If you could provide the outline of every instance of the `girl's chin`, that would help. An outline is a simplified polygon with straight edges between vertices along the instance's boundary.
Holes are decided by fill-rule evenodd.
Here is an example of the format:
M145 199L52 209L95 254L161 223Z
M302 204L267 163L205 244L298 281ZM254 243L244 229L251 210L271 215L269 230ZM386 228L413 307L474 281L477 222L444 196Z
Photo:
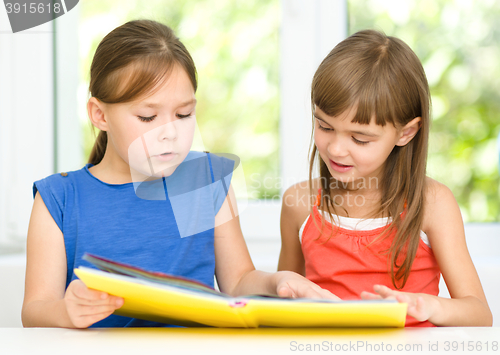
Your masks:
M331 174L333 179L333 180L330 184L330 188L336 189L355 190L378 190L380 185L380 179L377 177L373 177L357 176L353 175L349 176L339 176L339 174Z
M130 160L129 162L130 170L134 181L143 181L151 179L156 179L170 176L174 173L177 168L185 159L189 152L185 152L185 154L172 154L172 156L167 158L157 157L155 156L146 161L143 160L136 163L130 164Z
M340 174L330 171L330 173L334 181L332 182L337 185L334 187L341 188L346 188L351 189L353 188L364 181L364 177L358 177L353 174L348 175Z
M330 175L335 179L339 181L346 182L351 182L355 181L359 179L360 178L356 176L352 170L346 173L340 173L334 170L330 169L329 168Z
M175 171L178 165L173 165L175 166L163 167L161 169L155 168L152 171L146 168L147 169L140 168L136 169L132 168L131 169L132 180L138 182L149 180L159 179L164 177L168 177L172 175Z

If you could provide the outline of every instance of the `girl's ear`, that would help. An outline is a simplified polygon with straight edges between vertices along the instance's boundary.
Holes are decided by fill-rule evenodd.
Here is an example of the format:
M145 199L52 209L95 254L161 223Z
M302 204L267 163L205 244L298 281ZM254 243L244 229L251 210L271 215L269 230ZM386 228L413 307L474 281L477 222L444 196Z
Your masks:
M401 131L399 141L395 144L398 146L403 146L410 142L417 133L420 128L421 118L422 117L417 117L415 118L405 125Z
M90 120L94 126L102 131L107 131L108 129L107 121L106 120L103 109L104 109L104 104L94 97L91 97L87 103L87 107L88 115Z

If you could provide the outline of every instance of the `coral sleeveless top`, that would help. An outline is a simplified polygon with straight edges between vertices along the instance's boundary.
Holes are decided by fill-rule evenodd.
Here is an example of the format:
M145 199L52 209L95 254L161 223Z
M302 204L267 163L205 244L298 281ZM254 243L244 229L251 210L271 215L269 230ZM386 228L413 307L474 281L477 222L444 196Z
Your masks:
M305 275L308 279L345 300L360 299L360 292L365 291L373 292L373 285L380 284L394 289L389 272L388 254L383 252L389 248L396 232L391 233L389 237L376 239L387 227L388 220L382 218L363 220L339 217L339 228L336 224L332 237L332 224L326 220L321 234L321 215L315 205L312 213L304 223L301 238L302 249L305 261ZM411 269L410 275L402 291L407 292L431 294L437 296L439 292L440 271L436 260L431 249L421 238L414 262ZM420 322L408 315L405 326L431 327L435 325L427 321ZM354 221L364 224L365 228L347 227L342 223L342 219ZM366 228L366 224L376 224L382 220L387 221L385 225L372 229ZM426 237L422 231L422 237Z

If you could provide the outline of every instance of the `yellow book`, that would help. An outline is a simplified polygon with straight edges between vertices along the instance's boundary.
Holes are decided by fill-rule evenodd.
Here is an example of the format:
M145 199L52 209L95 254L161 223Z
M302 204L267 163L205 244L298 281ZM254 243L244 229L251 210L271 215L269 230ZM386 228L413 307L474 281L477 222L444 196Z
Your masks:
M159 273L150 272L87 254L84 258L102 270L98 270L81 266L75 270L75 274L90 288L124 298L124 305L113 314L183 326L202 326L247 328L264 327L404 327L406 316L407 305L390 300L370 300L348 301L309 299L287 299L270 296L259 296L255 295L236 297L232 297L192 280Z

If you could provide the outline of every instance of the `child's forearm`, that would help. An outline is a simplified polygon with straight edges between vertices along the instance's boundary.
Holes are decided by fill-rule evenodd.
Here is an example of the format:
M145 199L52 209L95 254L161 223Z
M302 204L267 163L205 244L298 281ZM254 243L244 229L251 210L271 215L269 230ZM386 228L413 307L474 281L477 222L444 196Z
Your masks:
M476 297L472 296L468 296L460 299L452 298L451 299L428 295L422 295L427 303L428 301L434 310L428 320L435 325L440 326L492 326L492 315L488 305Z
M236 296L254 294L271 294L275 295L277 292L277 282L276 273L270 273L256 270L252 270L243 275L238 283L233 290L229 292L232 296Z
M268 273L260 271L252 270L243 275L231 294L235 295L254 294L270 294L288 298L323 298L338 299L338 297L308 280L303 276L291 271L281 271L273 273Z
M59 300L33 300L23 306L22 313L22 322L24 327L51 327L74 328L74 327L68 315L64 299Z

